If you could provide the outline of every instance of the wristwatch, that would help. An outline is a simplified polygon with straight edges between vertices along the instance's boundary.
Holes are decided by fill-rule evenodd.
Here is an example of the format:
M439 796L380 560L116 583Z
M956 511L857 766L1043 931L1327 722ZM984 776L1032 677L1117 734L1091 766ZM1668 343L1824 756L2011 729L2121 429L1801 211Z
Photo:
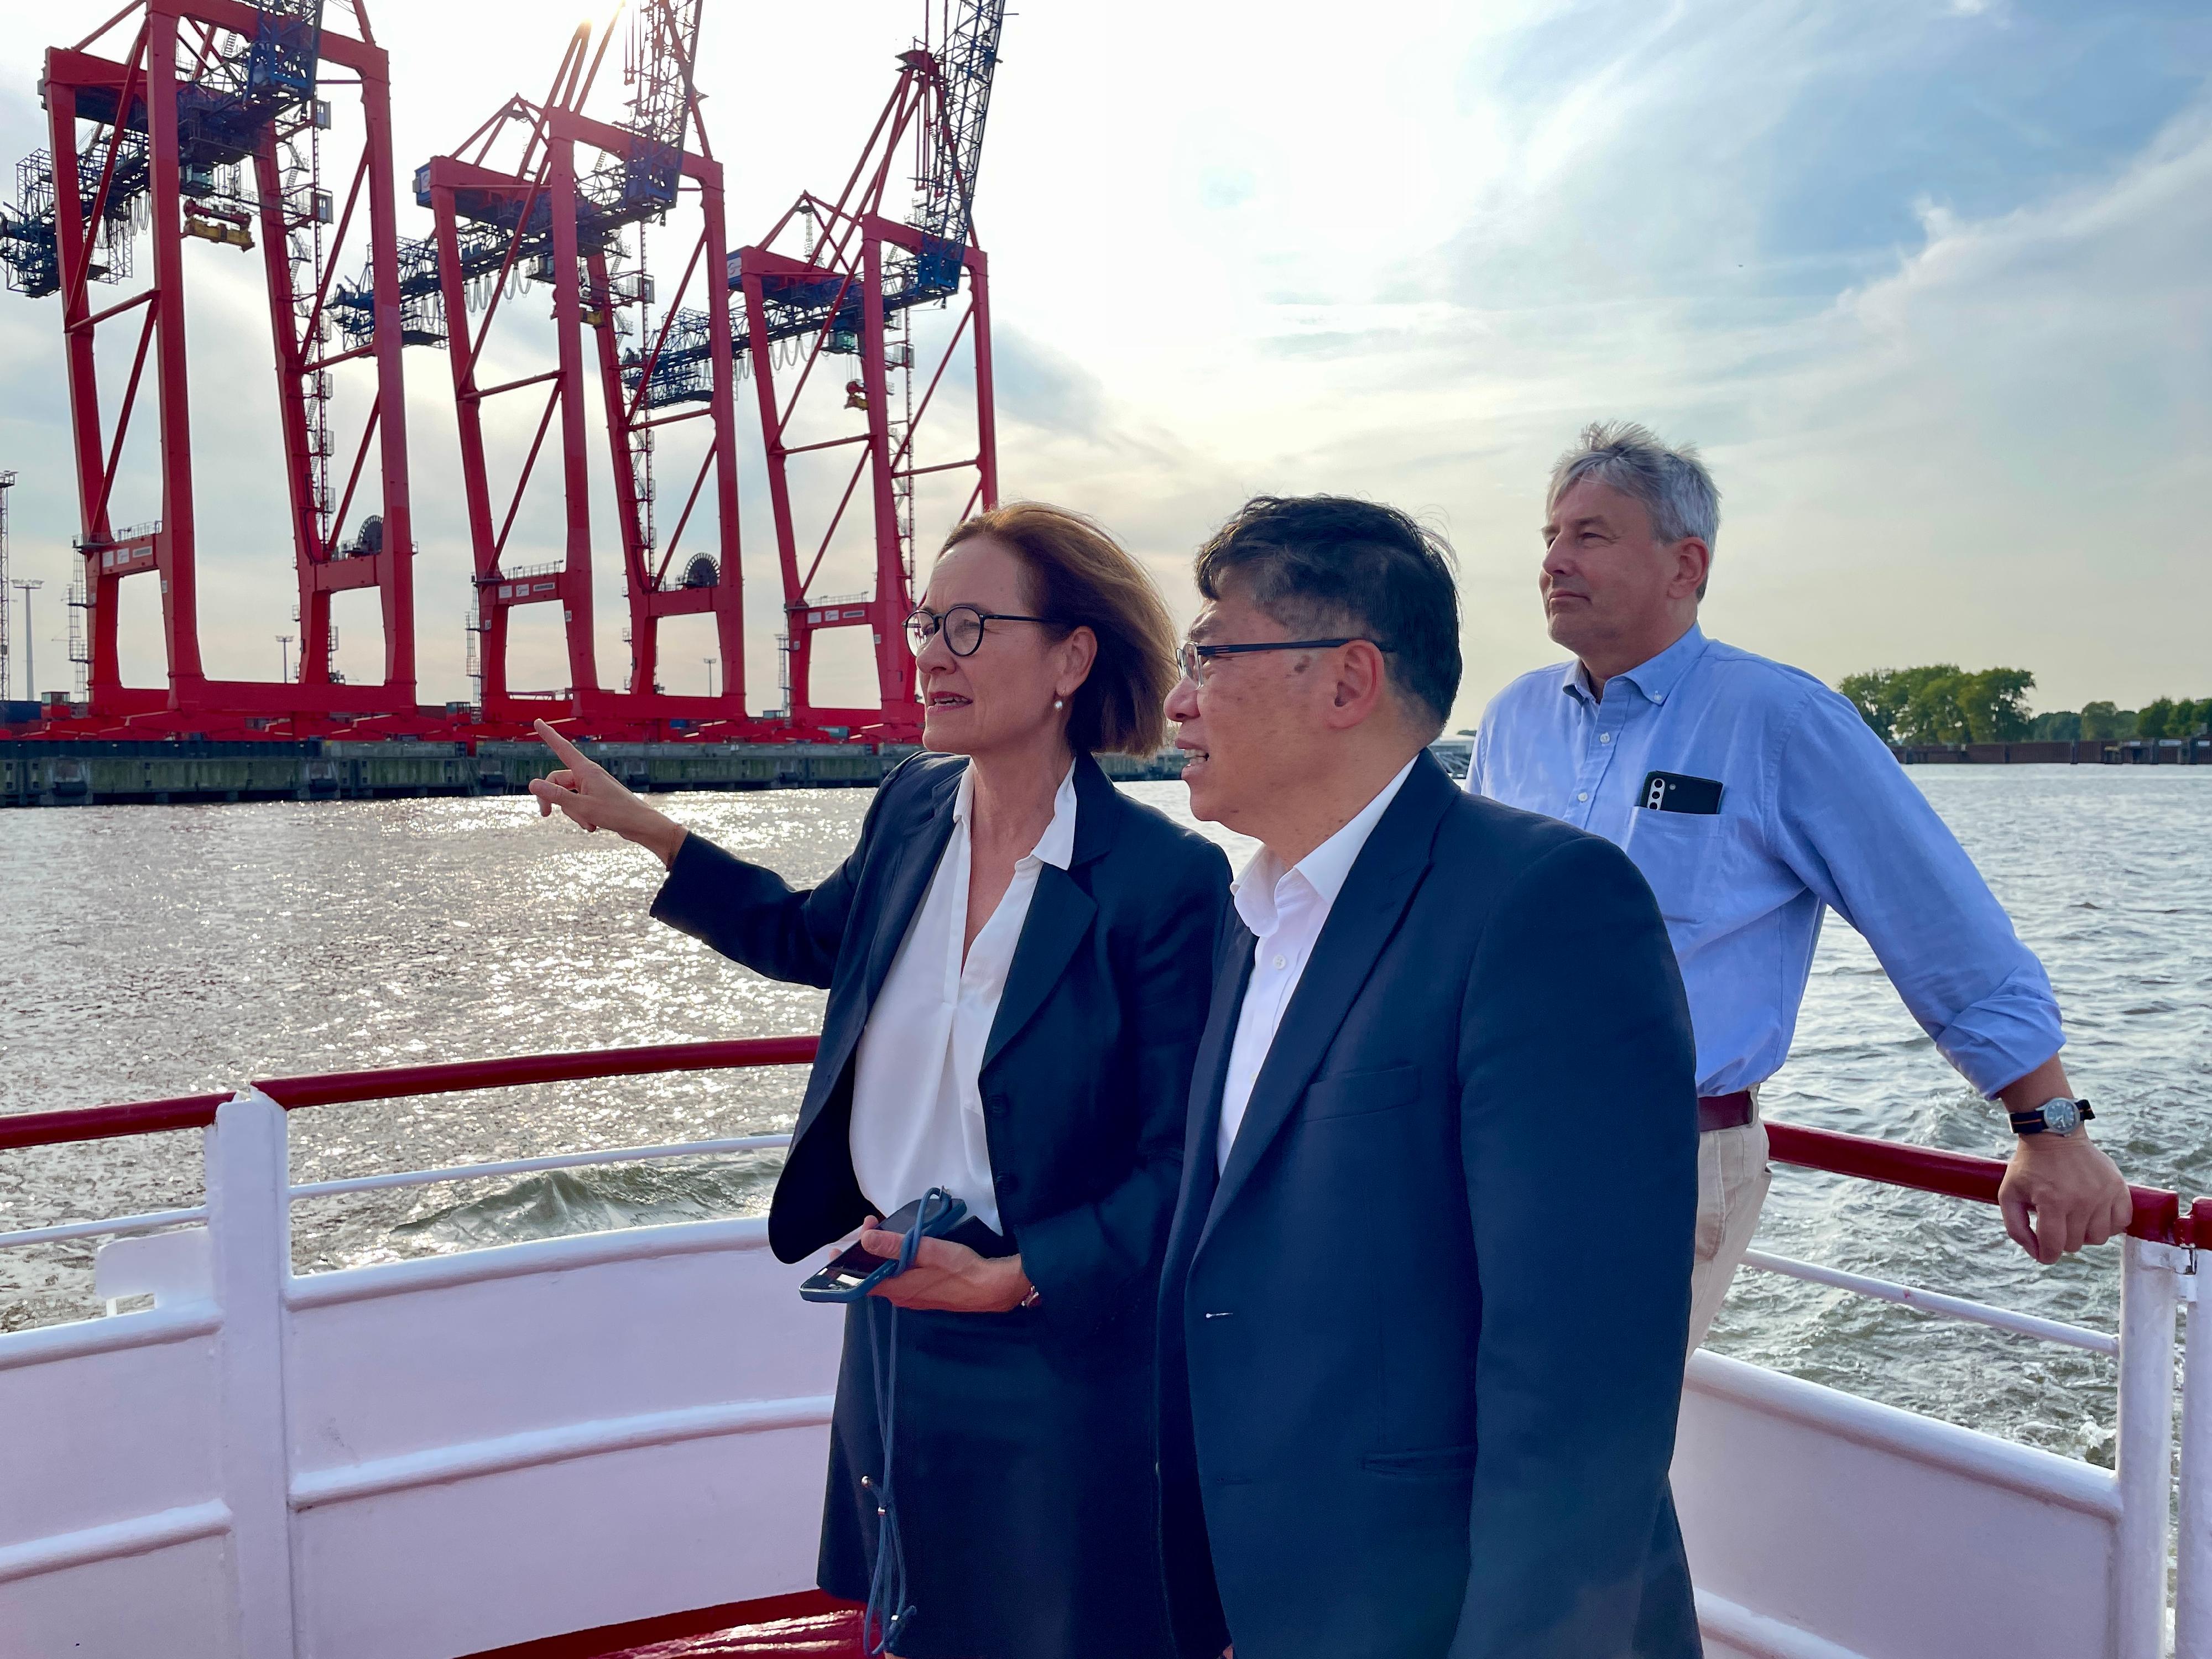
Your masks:
M2088 1099L2075 1100L2058 1096L2032 1110L2008 1114L2011 1125L2016 1135L2026 1136L2047 1133L2062 1138L2076 1132L2081 1123L2095 1116Z

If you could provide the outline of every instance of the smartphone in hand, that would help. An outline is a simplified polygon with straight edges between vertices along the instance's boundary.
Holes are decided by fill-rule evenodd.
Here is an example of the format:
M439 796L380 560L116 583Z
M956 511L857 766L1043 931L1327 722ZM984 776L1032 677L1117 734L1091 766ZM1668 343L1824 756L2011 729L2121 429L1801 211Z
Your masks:
M803 1299L819 1302L854 1302L867 1295L874 1285L898 1272L898 1257L877 1256L856 1243L806 1279L799 1289ZM933 1207L924 1230L925 1237L943 1237L956 1230L967 1217L966 1205L956 1197ZM876 1224L878 1230L902 1236L912 1228L926 1200L915 1200Z

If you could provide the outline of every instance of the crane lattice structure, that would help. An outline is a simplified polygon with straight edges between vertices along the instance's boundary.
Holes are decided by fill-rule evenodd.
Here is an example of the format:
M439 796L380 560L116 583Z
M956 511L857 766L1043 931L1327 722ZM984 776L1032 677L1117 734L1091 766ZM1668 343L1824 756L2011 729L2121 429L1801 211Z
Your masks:
M9 599L10 510L11 493L18 475L12 470L0 471L0 703L9 701L11 641ZM24 700L29 701L33 695L27 686Z
M92 714L153 729L328 731L360 718L416 716L410 523L399 328L336 343L330 301L337 264L355 224L366 220L369 279L355 304L397 321L401 312L386 60L356 0L356 35L325 26L322 0L141 0L74 46L48 51L43 85L51 143L18 167L16 204L0 210L0 264L17 292L60 297L79 497L88 696ZM304 641L300 675L290 684L214 678L204 671L199 635L196 482L188 390L186 244L193 240L246 253L258 239L276 349L277 432ZM125 687L120 678L117 628L121 582L159 577L169 684L166 690ZM374 587L380 596L385 653L381 683L346 683L330 662L331 595ZM121 466L149 367L158 452L155 516L119 527L119 501L136 487ZM338 212L321 173L324 146L337 111L323 95L325 65L357 94L360 155ZM100 346L138 313L136 340L112 418L103 410ZM140 235L151 240L151 278L122 299L94 309L91 285L131 283ZM210 470L225 496L246 496L250 452L233 445ZM348 459L332 436L342 381L359 432ZM119 60L93 48L136 21ZM343 467L343 487L332 494L333 461Z
M726 316L698 334L684 300L695 283L704 292L726 263L722 174L700 118L694 76L702 0L637 0L627 39L627 114L611 124L583 112L613 34L578 28L542 101L514 97L452 154L435 157L416 174L416 199L435 216L434 238L402 251L411 337L447 345L457 403L477 599L470 643L483 720L495 725L541 717L576 720L599 734L663 735L672 728L743 722L744 684L733 359ZM629 605L629 672L624 691L600 686L593 635L589 380L597 379ZM506 303L526 283L550 288L557 356L550 369L488 386L478 376ZM563 610L570 685L564 696L520 694L509 685L508 619L518 606L550 603ZM659 623L668 616L713 614L727 678L720 696L672 696L659 690ZM533 564L513 560L508 547L548 434L557 419L561 557ZM654 448L660 428L696 419L708 422L705 452L665 545L655 519ZM484 410L493 398L544 387L533 439L510 488L495 490L487 454ZM696 192L702 227L655 325L656 289L645 254L645 230L664 222L684 191ZM660 358L672 339L696 349L684 398L660 396ZM687 557L683 538L696 519L705 527ZM517 159L498 166L495 155L519 148Z
M903 623L911 604L921 483L957 483L946 525L998 499L987 264L974 229L974 190L1005 13L1004 0L927 0L926 21L854 169L835 198L803 194L757 246L732 252L695 76L702 0L630 0L624 114L610 122L585 112L614 33L576 32L543 100L513 97L453 154L433 158L413 179L434 234L403 239L396 224L386 58L358 0L138 0L85 40L46 57L50 144L19 167L15 204L0 209L0 269L18 292L60 299L79 499L83 666L88 708L107 728L321 735L363 720L372 732L418 729L403 348L448 349L477 592L469 643L481 732L550 714L587 734L914 738L921 724ZM259 258L274 334L281 457L299 598L301 671L289 684L209 675L200 656L194 467L187 381L185 249L193 240ZM788 703L775 720L747 720L735 386L754 375L782 592ZM592 379L628 589L630 667L624 690L600 685L592 632ZM570 687L557 695L519 694L508 683L507 620L520 605L558 603L564 617ZM169 682L165 691L123 685L117 645L120 583L159 577ZM542 372L484 384L495 328L533 285L551 290L556 362ZM721 690L681 697L659 690L659 623L688 612L715 617ZM871 629L877 702L826 705L812 695L812 639L824 628ZM383 603L384 679L349 684L332 662L331 595L372 586ZM526 454L496 499L487 461L486 405L533 386L544 388ZM560 556L529 563L510 543L556 421ZM704 451L665 537L656 508L655 441L691 421ZM657 296L644 239L690 195L700 221L672 294ZM119 526L140 475L122 465L141 401L152 404L158 484L151 515ZM337 88L358 88L359 157L343 191L324 188ZM834 599L817 592L842 526L866 536L869 592ZM959 307L933 366L916 362L915 313ZM249 446L218 458L224 495L248 498ZM850 448L844 483L800 476L819 459ZM337 278L350 234L367 224L358 280ZM100 347L120 331L130 367L101 361ZM351 9L353 34L325 23L326 3ZM125 285L125 297L95 307L93 284ZM120 58L94 50L111 34L129 42ZM151 242L150 276L138 280L140 240Z
M857 164L834 200L804 193L757 246L740 249L728 263L737 349L748 356L756 385L784 595L789 718L794 726L912 741L921 732L914 664L902 625L914 601L916 480L973 473L974 484L943 528L998 501L988 267L972 220L975 182L1005 15L1005 0L935 0L923 38L900 57L899 77ZM879 708L823 707L812 697L813 641L821 630L854 626L871 629ZM872 591L855 599L821 597L815 586L864 479L872 565ZM968 301L933 366L916 363L908 314L957 300L964 282ZM924 423L954 364L963 361L972 391L972 423L945 417L928 429L941 459L925 456ZM833 402L842 380L842 409L860 415L857 428L794 442L803 397L814 383L817 424L825 391ZM842 488L800 492L793 461L851 446L859 451ZM902 218L889 206L901 157L907 157L915 195ZM856 374L817 373L826 358L852 357ZM779 392L778 357L794 374L787 398ZM678 369L665 356L659 372L673 380ZM802 248L779 251L796 234Z

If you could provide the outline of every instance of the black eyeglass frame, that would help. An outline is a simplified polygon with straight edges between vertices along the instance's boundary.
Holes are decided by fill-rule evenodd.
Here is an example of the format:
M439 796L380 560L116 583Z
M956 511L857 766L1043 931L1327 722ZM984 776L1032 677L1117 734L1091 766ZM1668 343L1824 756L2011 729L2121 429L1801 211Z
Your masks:
M945 624L955 612L966 611L976 617L978 623L975 642L964 651L958 648L948 635L945 641L948 650L959 658L972 656L979 648L988 630L984 626L988 622L1003 620L1024 621L1049 627L1063 627L1067 625L1052 618L1012 613L994 613L971 605L957 604L948 607L945 613L935 612L924 606L916 606L904 623L909 641L917 653L943 631ZM927 617L927 629L917 634L917 623Z
M1222 656L1289 650L1334 648L1356 642L1368 642L1387 653L1388 648L1364 635L1335 638L1229 644L1201 644L1185 640L1176 651L1178 666L1194 684L1203 684L1196 671L1196 665Z

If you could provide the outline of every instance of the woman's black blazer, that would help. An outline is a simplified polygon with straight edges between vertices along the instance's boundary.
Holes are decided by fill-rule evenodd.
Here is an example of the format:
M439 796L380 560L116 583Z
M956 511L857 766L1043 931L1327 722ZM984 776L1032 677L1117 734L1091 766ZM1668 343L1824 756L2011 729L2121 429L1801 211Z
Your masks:
M1076 760L1077 823L1069 869L1042 866L986 1048L979 1080L1000 1217L1052 1324L1073 1332L1147 1309L1180 1178L1192 1059L1207 1014L1214 931L1228 897L1228 864L1220 849L1117 790L1089 756ZM848 1139L854 1056L868 1015L951 835L952 805L965 757L919 754L899 765L879 787L854 851L820 886L802 892L693 834L684 840L651 914L769 977L828 988L820 1047L769 1213L769 1242L780 1259L793 1262L855 1228L870 1207L853 1175Z

